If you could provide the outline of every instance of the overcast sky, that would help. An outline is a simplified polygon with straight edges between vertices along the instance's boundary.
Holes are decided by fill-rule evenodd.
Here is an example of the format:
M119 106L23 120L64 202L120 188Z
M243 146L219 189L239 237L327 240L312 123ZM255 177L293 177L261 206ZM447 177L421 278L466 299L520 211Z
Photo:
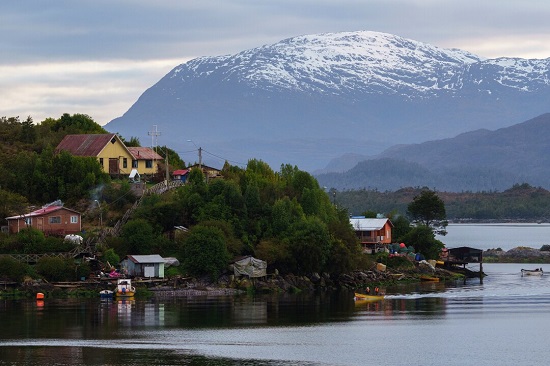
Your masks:
M0 116L19 116L23 119L30 115L36 123L48 117L58 118L64 113L85 113L102 125L126 112L142 93L176 66L198 56L232 54L299 35L329 32L366 30L384 32L446 48L459 48L483 57L497 57L550 58L550 1L546 0L326 0L105 0L84 1L74 0L7 0L0 3Z

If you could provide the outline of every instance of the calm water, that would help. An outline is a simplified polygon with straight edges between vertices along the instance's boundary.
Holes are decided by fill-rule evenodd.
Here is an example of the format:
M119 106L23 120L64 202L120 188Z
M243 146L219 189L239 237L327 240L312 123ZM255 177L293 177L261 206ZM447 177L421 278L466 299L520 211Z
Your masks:
M0 302L1 325L0 346L0 365L255 365L461 365L547 365L550 359L548 340L550 325L550 275L539 277L521 277L520 268L535 268L525 264L484 264L487 276L481 285L479 279L449 283L431 283L385 289L389 296L382 302L355 304L351 294L336 294L329 296L277 296L250 298L199 298L158 301L108 302L98 300L48 300L43 302L4 300Z
M535 223L523 223L521 224L450 224L447 229L448 233L445 237L437 236L437 239L442 241L450 248L464 246L468 246L484 250L496 248L507 250L520 246L531 247L537 249L546 244L550 244L550 224L546 223L539 224Z

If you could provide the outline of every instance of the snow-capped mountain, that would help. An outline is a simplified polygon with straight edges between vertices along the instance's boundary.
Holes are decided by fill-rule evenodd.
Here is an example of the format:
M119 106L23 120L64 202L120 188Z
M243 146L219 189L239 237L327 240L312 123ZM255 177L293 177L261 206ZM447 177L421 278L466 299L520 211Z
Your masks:
M250 158L262 159L277 169L281 163L289 163L310 170L323 167L330 159L343 154L373 154L398 143L413 143L448 137L479 128L493 129L508 126L546 112L550 107L550 59L536 60L504 58L484 59L462 50L446 49L384 33L362 31L299 36L232 55L197 58L175 68L141 96L125 114L106 125L107 130L120 133L125 137L137 136L145 145L151 125L158 125L165 134L158 143L174 146L176 150L188 150L189 146L181 142L191 139L218 157L235 162L245 162Z

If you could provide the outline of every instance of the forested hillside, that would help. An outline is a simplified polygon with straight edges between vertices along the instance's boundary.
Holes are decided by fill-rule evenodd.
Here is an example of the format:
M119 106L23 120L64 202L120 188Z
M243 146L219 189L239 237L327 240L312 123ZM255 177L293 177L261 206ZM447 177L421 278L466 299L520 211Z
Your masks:
M539 187L533 187L526 183L514 185L510 188L502 192L490 191L453 193L455 192L437 192L438 196L444 201L448 220L454 220L535 221L550 221L550 191ZM418 188L405 188L394 191L362 190L348 190L340 192L335 192L333 199L337 205L348 210L352 214L359 214L366 211L388 214L392 213L406 215L408 203L423 190Z

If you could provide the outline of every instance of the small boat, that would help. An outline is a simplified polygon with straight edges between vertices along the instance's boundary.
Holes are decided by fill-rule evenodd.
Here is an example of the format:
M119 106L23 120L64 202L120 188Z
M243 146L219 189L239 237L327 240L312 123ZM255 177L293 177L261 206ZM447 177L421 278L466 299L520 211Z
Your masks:
M531 270L521 269L522 278L524 276L542 276L543 274L543 270L542 268L538 268L534 270Z
M115 295L118 298L126 298L133 297L135 294L135 289L131 284L131 280L129 279L118 279L117 282L117 286L116 290Z
M110 290L103 290L99 292L101 300L102 299L112 299L113 297L114 292Z
M382 300L384 299L384 295L370 295L358 293L355 293L354 300L357 301L377 301Z
M420 276L420 278L421 281L426 281L439 282L440 279L438 277L424 275Z

